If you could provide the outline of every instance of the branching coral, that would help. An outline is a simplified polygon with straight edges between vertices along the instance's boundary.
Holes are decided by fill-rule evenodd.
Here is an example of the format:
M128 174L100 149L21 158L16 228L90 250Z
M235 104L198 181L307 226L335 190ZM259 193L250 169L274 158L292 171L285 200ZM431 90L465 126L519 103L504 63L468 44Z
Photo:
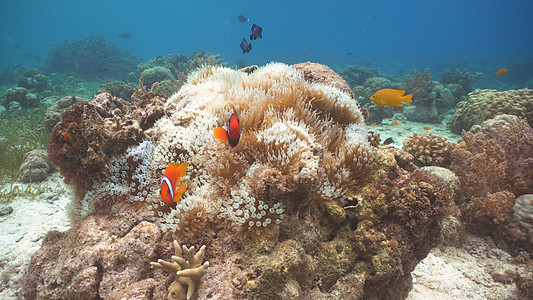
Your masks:
M475 134L463 132L463 137L467 148L463 150L459 148L453 150L454 160L451 167L454 172L458 175L464 190L473 197L474 209L479 211L475 215L479 217L486 215L493 217L493 222L497 224L503 222L511 213L511 208L514 202L514 196L533 192L533 130L522 118L510 123L508 128L497 124L488 127L482 132Z
M451 162L451 151L453 144L449 143L446 138L428 132L424 136L423 134L415 133L413 135L407 136L403 143L403 149L414 156L414 157L427 166L431 165L444 167L448 167Z
M177 300L190 299L200 285L202 278L207 272L210 263L207 261L202 264L205 253L206 246L204 244L197 253L194 253L195 247L193 246L187 248L184 244L182 248L177 241L174 241L175 254L172 258L172 262L170 262L160 259L156 262L151 262L150 264L152 268L164 269L175 273L176 277L175 281L168 287L168 299Z

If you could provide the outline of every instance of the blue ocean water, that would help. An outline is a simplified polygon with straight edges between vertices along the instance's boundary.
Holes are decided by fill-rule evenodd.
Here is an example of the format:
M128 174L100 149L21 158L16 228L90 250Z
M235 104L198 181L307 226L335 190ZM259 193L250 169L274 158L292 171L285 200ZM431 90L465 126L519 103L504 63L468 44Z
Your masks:
M448 62L491 60L495 61L533 56L533 23L530 18L533 5L531 0L505 1L498 0L400 1L396 0L362 1L182 1L175 0L153 1L96 0L92 1L40 0L23 1L2 1L0 9L0 68L12 64L41 67L45 62L48 48L62 40L74 41L99 33L104 34L106 41L144 60L173 53L191 55L201 50L219 54L229 63L243 58L246 64L263 64L272 60L290 62L310 61L324 62L332 66L357 63L369 63L386 71L404 67L416 68L445 66ZM253 22L263 27L263 38L252 42L253 50L244 55L238 46L243 37L249 38L250 29ZM240 13L251 20L247 23L240 23L237 18ZM124 39L117 37L122 32L132 33L132 38Z

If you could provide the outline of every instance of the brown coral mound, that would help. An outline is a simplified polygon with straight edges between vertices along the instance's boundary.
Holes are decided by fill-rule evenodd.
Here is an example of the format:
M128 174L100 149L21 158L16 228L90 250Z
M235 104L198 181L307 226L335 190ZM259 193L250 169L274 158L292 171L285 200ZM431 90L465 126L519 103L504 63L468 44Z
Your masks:
M447 142L447 138L442 137L429 132L424 135L419 133L414 133L413 135L407 136L403 143L403 149L412 155L426 166L434 165L435 166L448 167L451 162L451 150L453 147L452 143Z
M450 120L448 125L451 131L459 135L463 129L468 130L474 125L479 125L484 121L492 118L500 114L506 114L515 115L526 119L531 127L533 123L533 89L521 89L519 90L500 91L492 90L477 90L469 94L467 100L461 102L456 106L455 113Z
M130 103L106 93L97 94L91 102L78 102L62 114L63 121L54 128L50 136L49 149L50 161L58 166L67 183L72 183L87 189L91 187L95 181L103 180L109 172L108 168L110 157L125 152L128 147L135 145L142 141L144 137L143 130L147 129L164 114L162 95L144 91L145 92L136 92L139 102Z

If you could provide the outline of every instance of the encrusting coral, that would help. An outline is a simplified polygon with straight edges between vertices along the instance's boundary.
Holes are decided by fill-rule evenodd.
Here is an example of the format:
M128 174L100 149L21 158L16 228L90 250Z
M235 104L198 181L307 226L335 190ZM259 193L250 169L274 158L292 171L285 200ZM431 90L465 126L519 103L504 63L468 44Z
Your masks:
M150 264L152 268L164 269L175 273L176 277L175 281L169 286L168 291L169 291L168 298L170 300L179 300L190 299L200 284L202 278L206 273L210 263L207 261L202 264L206 247L204 244L196 254L194 252L195 249L193 245L188 249L184 244L182 248L177 241L174 241L175 254L172 258L172 262L170 262L160 259L156 262L151 262Z
M419 133L415 133L412 135L406 137L403 143L403 149L414 156L414 157L427 166L433 165L434 166L448 167L451 162L451 150L454 144L447 142L447 138L442 137L429 132L424 135Z
M519 90L498 91L494 90L476 90L470 93L467 100L459 103L455 109L455 113L450 120L448 125L451 131L457 134L461 134L461 130L469 130L473 125L477 125L500 114L506 114L515 115L526 119L531 127L533 124L533 89L521 89Z

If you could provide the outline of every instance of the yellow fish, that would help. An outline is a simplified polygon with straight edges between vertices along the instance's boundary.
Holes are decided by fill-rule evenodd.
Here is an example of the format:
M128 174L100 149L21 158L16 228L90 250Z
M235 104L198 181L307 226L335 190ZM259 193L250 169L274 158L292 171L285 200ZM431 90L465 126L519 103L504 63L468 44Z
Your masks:
M193 57L197 58L203 54L200 52L197 53L193 55L195 56Z
M372 126L376 126L378 124L374 123L369 124Z
M425 130L431 130L431 128L426 126L422 128Z
M404 96L405 90L387 89L382 89L373 94L370 98L374 103L381 106L385 106L402 107L404 106L402 102L411 103L413 94L411 94Z
M391 123L392 126L396 126L399 125L399 122L396 120L392 122Z

